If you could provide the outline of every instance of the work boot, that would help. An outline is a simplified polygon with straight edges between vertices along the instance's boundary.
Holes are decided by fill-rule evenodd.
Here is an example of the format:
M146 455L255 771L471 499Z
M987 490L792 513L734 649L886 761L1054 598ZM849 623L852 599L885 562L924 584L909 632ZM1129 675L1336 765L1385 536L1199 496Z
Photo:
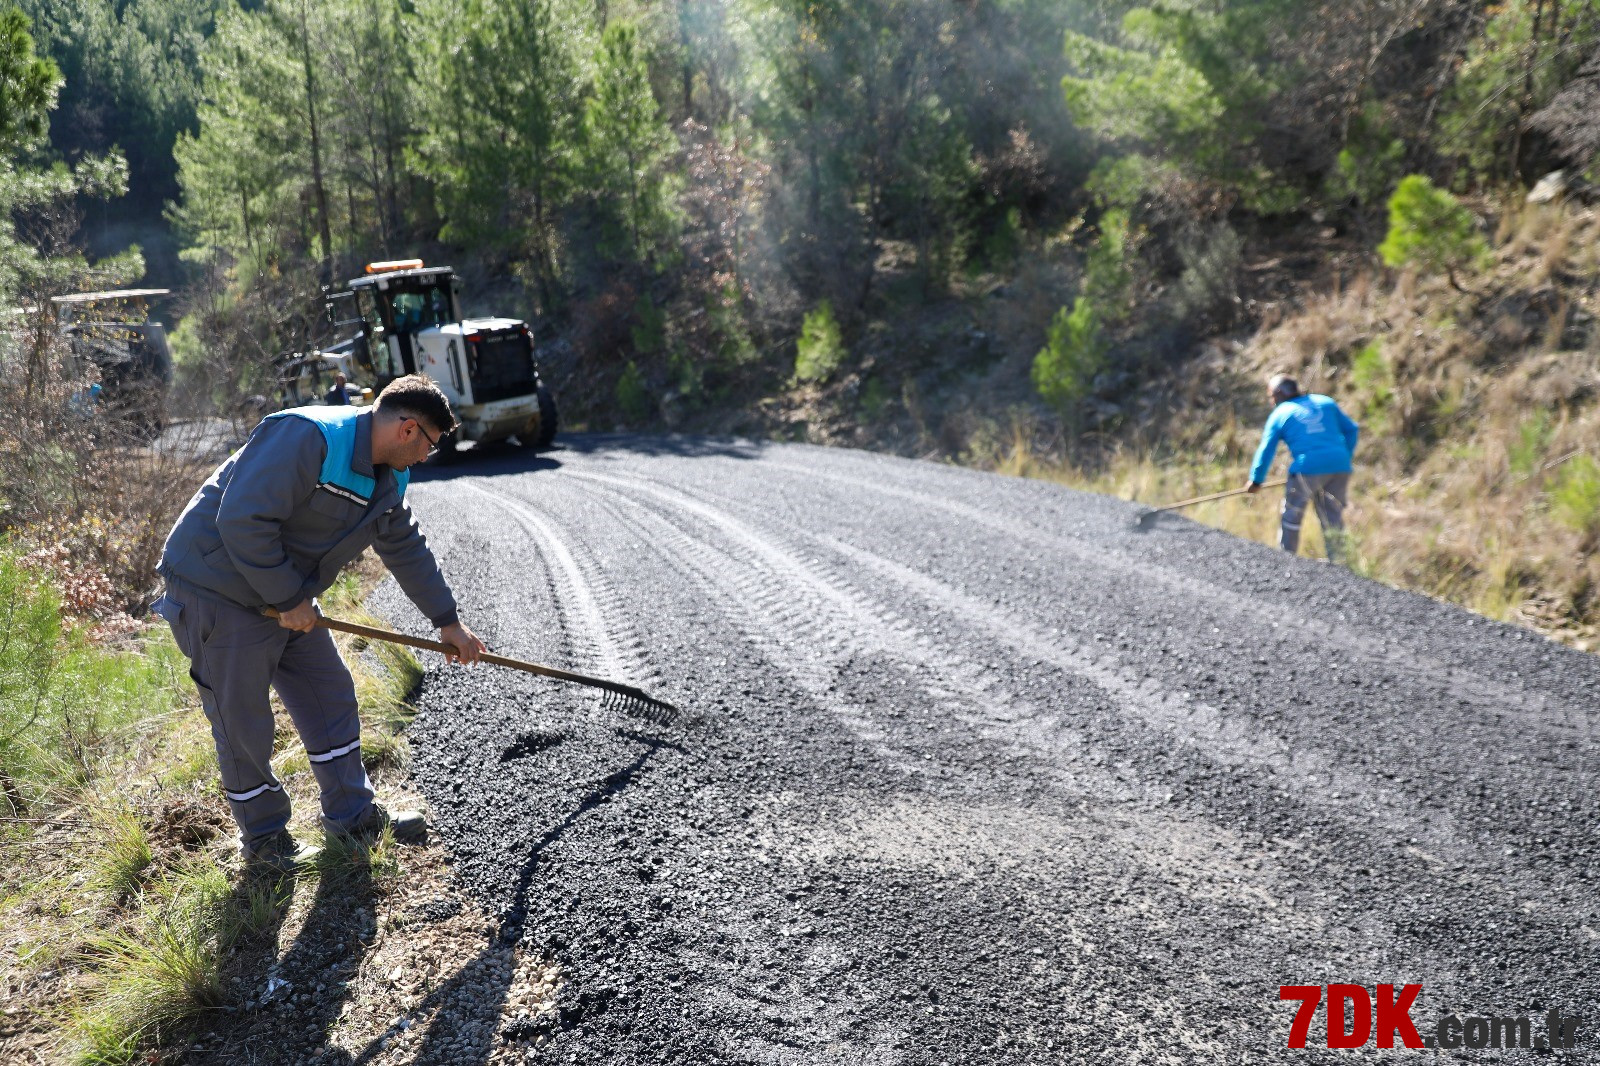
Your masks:
M244 867L247 874L267 874L288 875L301 872L314 866L321 852L321 847L301 843L285 828L243 848Z
M387 826L392 832L394 839L400 843L420 843L426 836L427 827L424 815L416 811L390 811L381 803L373 802L353 826L339 826L324 820L324 827L327 832L350 838L366 841L375 840Z

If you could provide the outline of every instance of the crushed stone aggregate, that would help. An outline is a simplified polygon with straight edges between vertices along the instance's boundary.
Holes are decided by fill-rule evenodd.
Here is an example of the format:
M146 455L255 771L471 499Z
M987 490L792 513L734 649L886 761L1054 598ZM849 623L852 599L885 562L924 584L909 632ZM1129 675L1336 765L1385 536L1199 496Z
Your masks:
M1136 506L1047 484L839 449L682 438L575 434L551 454L493 453L417 477L409 496L473 627L498 652L636 684L686 710L680 722L660 726L606 709L596 693L510 672L429 665L411 734L415 775L461 882L498 924L497 939L560 966L557 1010L511 1020L494 1039L527 1042L531 1061L608 1063L1281 1062L1295 1004L1278 1001L1280 984L1423 984L1412 1018L1425 1035L1440 1014L1597 1014L1600 966L1594 723L1600 660L1504 625L1169 516L1139 532ZM426 627L391 581L373 606L419 635ZM1320 1014L1301 1062L1347 1062L1353 1053L1319 1050ZM460 1058L482 1062L482 1046L460 1037Z

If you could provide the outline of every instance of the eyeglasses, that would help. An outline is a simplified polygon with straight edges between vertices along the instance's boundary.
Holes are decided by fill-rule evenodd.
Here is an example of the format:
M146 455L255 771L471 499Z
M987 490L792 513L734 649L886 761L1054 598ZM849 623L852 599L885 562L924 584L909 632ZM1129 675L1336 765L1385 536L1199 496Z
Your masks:
M420 420L412 419L419 431L428 442L430 446L427 455L430 457L434 455L439 451L440 445L440 441L428 434L421 424Z

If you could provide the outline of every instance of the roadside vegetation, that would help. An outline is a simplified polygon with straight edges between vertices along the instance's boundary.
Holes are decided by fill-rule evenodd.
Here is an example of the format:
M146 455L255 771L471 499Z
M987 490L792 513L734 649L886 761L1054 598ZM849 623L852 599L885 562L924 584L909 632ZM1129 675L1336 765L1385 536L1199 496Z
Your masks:
M1296 299L1302 305L1241 341L1220 340L1180 369L1143 386L1129 402L1130 413L1098 450L1068 458L1027 422L969 459L1007 473L1048 478L1154 505L1243 485L1266 412L1263 383L1270 372L1284 368L1314 390L1332 394L1363 427L1349 512L1355 569L1376 579L1455 602L1495 619L1521 623L1587 650L1600 650L1600 468L1593 448L1600 437L1600 353L1592 334L1600 272L1600 213L1588 206L1511 204L1498 214L1466 293L1441 278L1360 268ZM1188 516L1268 544L1276 541L1278 493L1202 504ZM1321 553L1320 533L1301 552Z
M62 1063L131 1063L229 1022L314 915L320 937L346 935L316 904L343 886L367 902L395 890L403 855L386 839L373 849L328 847L316 871L291 881L241 875L234 829L219 794L209 732L187 677L187 665L163 626L140 627L110 643L94 643L82 627L64 623L50 577L12 554L0 555L0 602L13 605L10 632L26 638L0 647L0 723L7 741L0 754L8 794L0 837L0 931L9 1014L0 1030L0 1050ZM363 759L378 785L390 793L405 788L407 698L420 679L421 667L406 650L339 638L357 680L363 726ZM274 760L297 807L296 824L316 825L316 788L293 730L284 729ZM325 599L327 609L347 617L366 618L359 605L382 571L369 555L363 566L344 575Z

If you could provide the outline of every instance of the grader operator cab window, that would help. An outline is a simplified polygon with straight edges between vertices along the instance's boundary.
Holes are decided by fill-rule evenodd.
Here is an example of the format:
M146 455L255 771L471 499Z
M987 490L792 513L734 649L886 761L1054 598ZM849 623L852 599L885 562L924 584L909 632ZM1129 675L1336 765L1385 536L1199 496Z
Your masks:
M399 331L412 331L446 324L454 320L448 292L441 284L430 284L417 291L402 291L395 294L392 300L392 314L395 329Z

